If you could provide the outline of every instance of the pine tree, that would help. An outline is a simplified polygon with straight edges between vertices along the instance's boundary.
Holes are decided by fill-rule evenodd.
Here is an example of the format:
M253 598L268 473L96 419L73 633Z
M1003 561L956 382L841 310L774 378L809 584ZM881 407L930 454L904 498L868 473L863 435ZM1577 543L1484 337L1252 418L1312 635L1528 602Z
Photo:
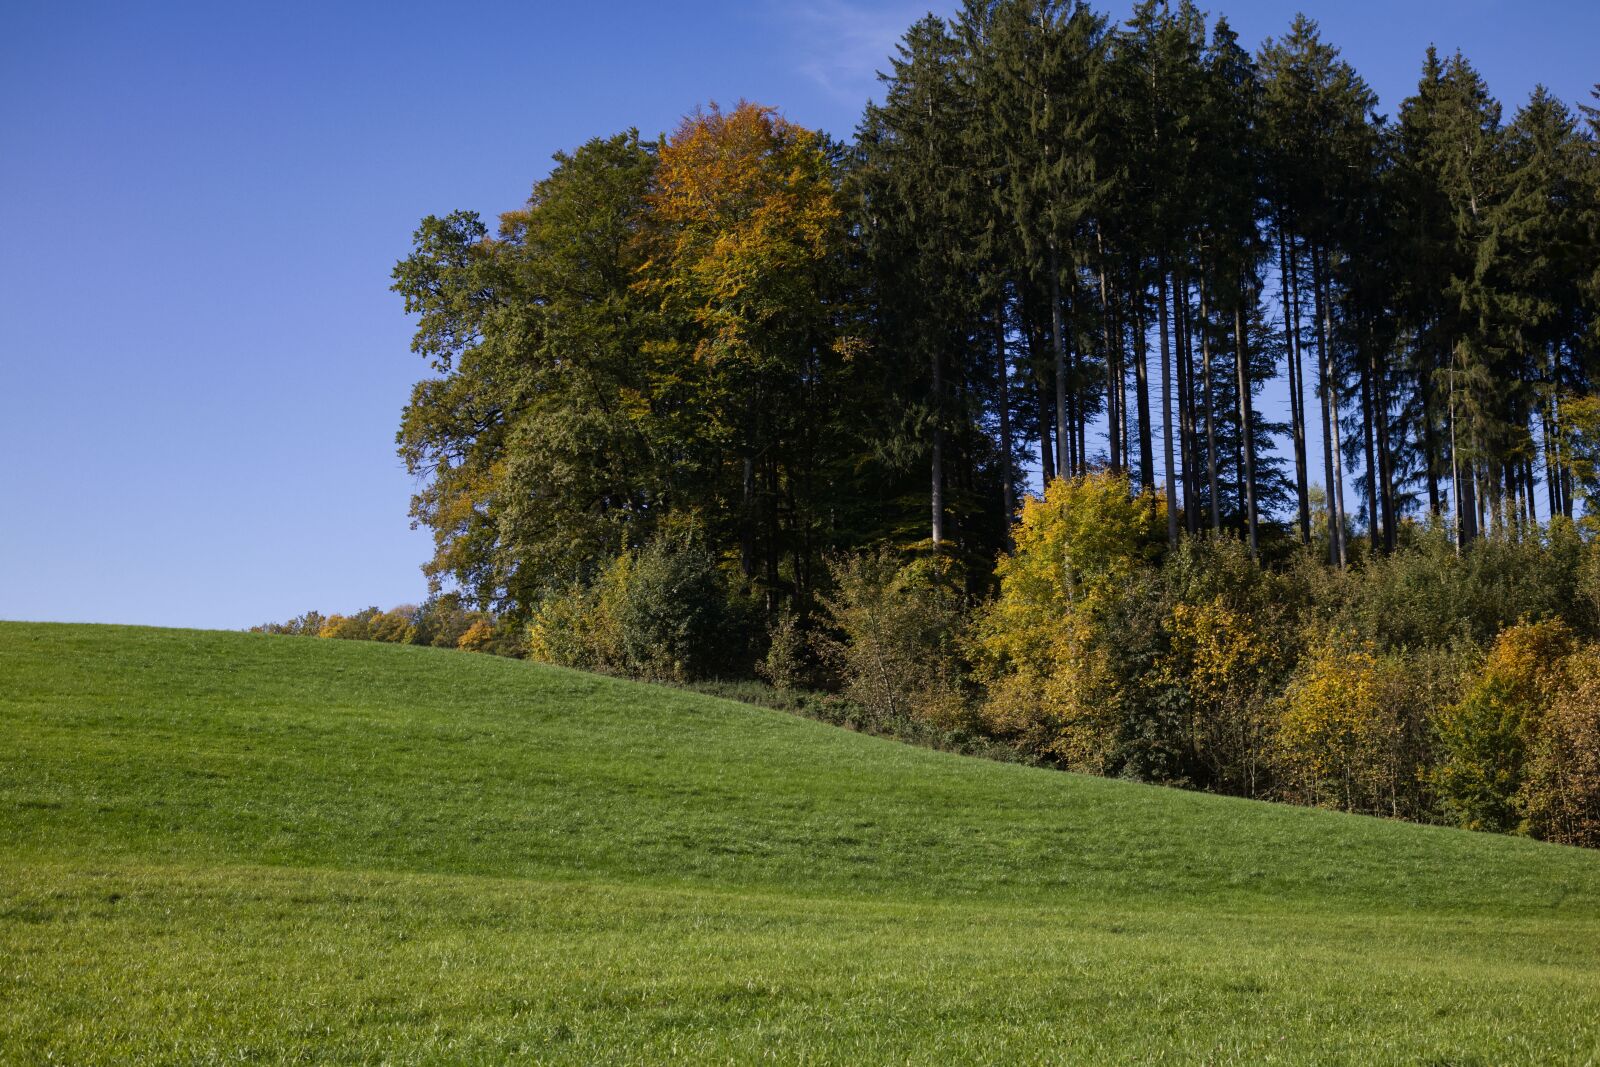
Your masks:
M1364 181L1373 158L1376 133L1370 119L1377 98L1335 48L1322 41L1316 23L1302 16L1297 17L1285 39L1265 42L1260 56L1265 82L1265 121L1272 150L1271 170L1275 221L1284 251L1282 268L1288 294L1291 347L1291 394L1301 394L1297 377L1301 340L1302 287L1309 281L1313 344L1318 359L1317 392L1321 407L1325 484L1329 499L1329 546L1332 561L1342 566L1346 559L1342 453L1340 369L1335 345L1336 273L1352 234L1352 181ZM1301 518L1303 537L1307 532L1309 503L1302 497ZM1304 427L1304 399L1299 399L1296 418ZM1304 447L1299 444L1300 470L1305 470ZM1303 428L1295 436L1303 443Z

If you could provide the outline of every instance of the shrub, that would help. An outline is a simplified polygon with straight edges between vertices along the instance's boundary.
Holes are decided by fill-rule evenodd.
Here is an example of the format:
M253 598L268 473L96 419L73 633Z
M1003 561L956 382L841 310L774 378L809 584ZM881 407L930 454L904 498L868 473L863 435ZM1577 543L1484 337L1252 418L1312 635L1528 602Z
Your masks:
M496 635L494 626L485 619L480 619L473 622L457 641L457 648L463 651L483 653L493 651Z
M806 639L800 625L799 617L788 605L784 605L769 626L767 654L756 666L756 672L776 689L783 690L795 688L803 683L808 673L806 658Z
M1442 525L1407 526L1401 546L1391 555L1377 555L1345 570L1327 567L1313 552L1302 552L1294 565L1294 580L1311 609L1307 621L1316 633L1351 632L1387 651L1449 646L1464 639L1485 647L1502 630L1523 619L1571 618L1579 607L1578 584L1581 549L1570 528L1559 523L1547 539L1528 533L1499 533L1478 539L1460 553Z
M415 632L412 639L413 643L443 648L457 648L462 635L480 618L486 617L484 613L472 611L465 606L458 593L444 593L431 597L419 608L414 617Z
M1544 840L1600 848L1600 649L1589 647L1570 658L1538 729L1528 767L1523 804L1527 817L1526 829Z
M1558 688L1562 666L1575 647L1572 633L1560 620L1540 623L1522 623L1502 631L1460 700L1441 705L1432 718L1441 758L1431 777L1446 811L1454 823L1469 829L1512 831L1523 822L1525 761L1545 708Z
M417 630L414 621L414 617L418 609L413 606L404 605L392 609L373 618L369 626L370 638L375 641L390 643L407 644L413 643Z
M605 586L618 580L618 571L631 565L631 557L625 554L607 566L598 580L591 585L577 583L547 594L533 613L527 633L529 659L555 665L602 672L621 673L623 668L617 624L609 609L612 599L605 595Z
M1404 658L1380 654L1370 643L1352 641L1348 637L1323 642L1312 649L1285 693L1274 739L1274 749L1287 788L1303 802L1377 814L1417 816L1422 810L1417 782L1424 757L1417 742L1417 687Z
M728 590L716 560L695 529L665 530L636 554L616 589L616 600L610 608L615 617L621 657L626 671L645 678L679 681L708 677L730 661L738 636L731 627Z
M999 562L1000 594L979 612L974 631L974 656L987 691L980 713L990 729L1079 770L1113 774L1127 759L1123 747L1138 748L1149 739L1139 736L1147 723L1128 729L1138 674L1122 670L1120 636L1110 628L1129 588L1139 586L1140 567L1161 552L1164 507L1156 496L1132 497L1126 477L1104 473L1051 481L1043 497L1028 496L1014 532L1015 550Z
M1203 767L1213 788L1252 797L1262 791L1268 763L1274 657L1268 640L1251 616L1228 605L1220 594L1202 604L1175 603L1169 622L1171 644L1164 665L1167 681L1183 690L1188 708L1188 739L1193 761Z
M716 561L693 528L663 532L641 549L622 553L607 564L593 584L576 584L546 597L534 613L527 634L529 656L544 662L663 681L681 682L708 677L737 659L741 643L733 622L727 587Z
M1175 707L1181 731L1181 758L1187 774L1210 789L1248 796L1261 795L1269 785L1269 745L1276 700L1299 654L1299 618L1305 602L1294 584L1261 567L1238 538L1221 534L1186 539L1166 557L1161 570L1163 597L1142 610L1163 612L1160 635L1145 641L1158 658L1149 687L1168 718ZM1136 629L1131 622L1119 622L1118 630L1126 634Z
M380 613L378 608L370 607L352 616L333 615L328 617L319 630L317 636L328 639L357 640L368 640L372 638L371 623Z
M250 632L296 636L317 637L328 619L318 611L311 611L282 623L267 623L252 627Z
M949 564L940 557L903 567L894 551L884 548L866 555L837 557L828 564L835 590L821 598L832 632L819 633L814 640L820 658L839 676L845 697L880 719L921 718L948 729L962 724L970 714L962 690L957 643L961 613L960 594L954 589Z

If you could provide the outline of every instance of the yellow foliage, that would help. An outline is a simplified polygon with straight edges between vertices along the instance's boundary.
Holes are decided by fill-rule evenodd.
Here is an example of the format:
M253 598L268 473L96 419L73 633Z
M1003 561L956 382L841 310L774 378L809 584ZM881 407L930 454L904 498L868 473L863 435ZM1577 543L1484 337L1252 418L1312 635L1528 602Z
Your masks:
M1161 680L1184 689L1190 698L1189 741L1194 754L1209 766L1217 782L1248 795L1255 795L1264 761L1269 726L1264 686L1274 658L1273 650L1251 616L1228 606L1220 594L1205 604L1176 603L1167 622L1171 648L1160 665Z
M1157 496L1132 497L1127 477L1097 472L1080 478L1052 480L1043 497L1027 496L1014 535L1015 550L999 562L1000 595L983 610L976 627L975 657L989 687L983 714L991 726L1083 770L1099 770L1120 716L1121 698L1118 678L1108 665L1094 608L1097 591L1125 578L1159 549L1165 519L1164 504Z
M1389 756L1399 738L1398 725L1390 707L1388 677L1371 644L1348 646L1331 641L1312 649L1286 694L1276 733L1276 749L1291 781L1300 787L1312 803L1331 803L1348 810L1373 807L1373 800L1385 794L1390 770Z
M390 643L410 643L415 635L416 629L411 620L411 613L396 609L376 616L370 624L370 635L372 640Z
M1500 633L1485 660L1480 683L1498 685L1519 700L1530 704L1545 701L1561 682L1564 663L1576 648L1576 638L1563 621L1555 619L1536 623L1524 622L1507 628Z
M1172 655L1166 667L1170 678L1186 687L1192 699L1209 704L1221 704L1242 687L1254 682L1271 658L1269 650L1250 617L1229 607L1220 595L1205 605L1176 604L1170 621Z
M528 657L534 661L584 669L614 672L623 670L625 659L619 609L636 563L633 552L623 552L609 563L591 587L575 586L560 594L549 597L538 605L527 628Z
M1525 802L1530 830L1543 839L1591 847L1600 847L1600 649L1590 647L1570 657L1543 719L1529 768Z
M493 625L485 620L480 619L473 622L458 640L457 647L461 650L471 652L486 652L491 650L494 642L495 634Z
M1118 727L1123 700L1120 679L1111 669L1098 642L1097 628L1086 616L1070 612L1060 617L1052 629L1027 635L1035 646L1027 656L1008 659L1007 670L990 661L982 717L996 732L1023 741L1028 748L1053 756L1072 768L1093 773L1102 772ZM984 639L991 650L998 641L992 630Z
M317 637L329 639L356 640L370 640L370 630L366 615L347 616L335 614L328 617L318 631Z

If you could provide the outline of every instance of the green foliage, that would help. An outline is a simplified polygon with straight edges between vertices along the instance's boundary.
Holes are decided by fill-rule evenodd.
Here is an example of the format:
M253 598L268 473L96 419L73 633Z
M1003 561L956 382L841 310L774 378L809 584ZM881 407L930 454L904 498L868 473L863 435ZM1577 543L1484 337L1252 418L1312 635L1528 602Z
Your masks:
M328 619L319 612L313 610L282 623L267 623L252 627L250 632L296 636L317 636Z
M840 679L845 696L874 717L889 720L921 718L943 726L959 725L967 716L957 655L961 601L948 560L940 556L905 564L897 552L885 548L869 555L836 557L828 563L835 588L821 598L828 626L814 637L818 654Z
M1560 673L1559 681L1538 725L1529 762L1523 805L1529 830L1542 839L1600 849L1600 650L1591 645L1570 657Z
M1569 615L1575 602L1582 547L1559 522L1546 539L1533 533L1480 539L1459 551L1442 526L1413 527L1395 553L1373 556L1347 570L1329 569L1307 554L1298 561L1293 576L1314 608L1306 620L1315 630L1351 632L1385 650L1419 649L1465 641L1484 646L1503 629L1525 618L1538 620Z
M909 27L849 147L754 103L699 109L654 143L631 131L565 153L493 237L473 213L425 218L393 279L437 377L417 385L397 442L420 486L411 513L436 541L427 571L439 610L315 620L314 633L516 652L521 633L543 661L669 681L762 675L780 692L826 684L862 719L982 738L1076 770L1465 826L1569 834L1570 817L1531 819L1535 797L1566 796L1582 725L1503 680L1501 647L1558 624L1579 643L1600 640L1600 552L1592 543L1600 417L1592 389L1600 336L1600 154L1594 128L1541 88L1510 121L1467 58L1427 52L1418 86L1389 123L1367 83L1306 15L1250 56L1231 27L1190 4L1141 0L1123 23L1058 0L974 1ZM1290 379L1288 426L1253 411L1253 395L1278 376ZM1045 488L1018 506L1035 446ZM1159 443L1166 490L1154 493Z
M591 585L576 585L549 595L537 608L528 629L529 656L537 661L656 680L681 682L708 677L740 661L739 634L724 575L696 529L688 526L666 531L638 550L626 552L612 560Z
M403 604L385 612L373 606L349 616L337 614L326 616L314 611L282 623L273 623L250 628L252 632L400 644L430 645L443 648L459 648L513 657L526 655L522 630L509 618L467 608L457 593L434 596L420 606Z
M795 688L805 680L808 674L807 643L798 615L787 605L783 605L769 627L767 652L756 668L758 673L776 689L783 690Z
M1529 798L1525 795L1527 755L1541 733L1541 724L1575 644L1571 631L1558 619L1541 623L1522 623L1502 631L1459 702L1440 706L1434 718L1441 758L1433 777L1445 808L1456 823L1470 829L1510 832L1522 826Z

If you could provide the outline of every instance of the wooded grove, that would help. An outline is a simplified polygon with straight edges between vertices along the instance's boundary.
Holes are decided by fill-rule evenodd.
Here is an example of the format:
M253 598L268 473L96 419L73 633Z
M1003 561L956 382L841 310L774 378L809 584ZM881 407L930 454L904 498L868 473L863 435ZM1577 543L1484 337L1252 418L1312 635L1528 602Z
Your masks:
M424 219L393 278L435 374L416 386L397 443L419 486L411 513L435 538L428 576L525 638L524 652L557 663L677 680L762 674L777 686L830 689L879 718L992 741L1073 769L1600 844L1600 550L1591 543L1600 411L1592 386L1600 347L1600 95L1573 110L1540 87L1508 117L1466 57L1427 51L1415 91L1388 117L1364 80L1303 15L1253 53L1192 4L1145 0L1119 23L1081 3L993 0L910 26L849 143L801 127L758 103L699 109L657 141L627 130L566 152L494 233L471 211Z

